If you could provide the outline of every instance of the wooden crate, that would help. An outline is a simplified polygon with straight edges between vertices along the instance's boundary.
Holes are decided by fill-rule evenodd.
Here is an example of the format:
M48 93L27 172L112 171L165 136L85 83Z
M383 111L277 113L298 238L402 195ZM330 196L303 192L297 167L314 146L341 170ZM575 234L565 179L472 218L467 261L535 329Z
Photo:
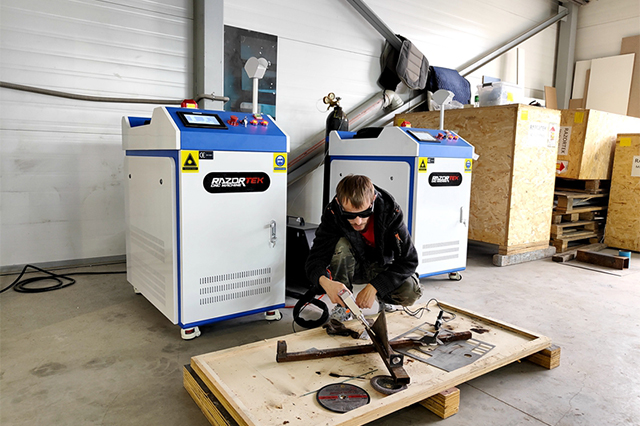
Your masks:
M558 130L560 122L560 111L524 105L512 105L450 110L445 112L445 128L454 131L474 146L479 158L473 165L469 225L469 239L499 245L499 254L508 255L548 248L555 177ZM398 114L395 120L396 125L406 120L411 122L412 127L439 128L439 111Z
M640 119L596 110L574 109L562 110L559 146L557 160L557 176L572 179L610 179L617 133L640 132Z
M617 138L614 163L613 167L608 211L605 234L605 244L616 248L636 251L640 251L640 134L620 134Z
M457 331L472 330L473 338L496 346L473 363L448 372L407 357L403 366L411 378L408 388L393 395L385 396L374 390L369 383L369 377L389 374L379 355L375 353L293 362L276 363L276 349L278 340L286 340L289 351L296 352L314 348L323 349L368 343L343 336L330 336L322 329L315 329L197 356L191 358L190 369L185 369L185 387L213 425L353 425L362 425L416 403L421 403L443 418L456 413L458 406L460 392L452 387L521 359L526 359L550 369L559 366L560 349L552 345L549 338L457 307L440 303L443 309L456 314L456 318L446 323L446 327ZM335 413L322 408L316 400L316 391L326 385L348 381L366 390L372 399L369 404L345 413ZM433 309L421 318L412 317L401 311L387 315L389 336L397 336L427 322L434 323L439 311ZM367 380L334 378L331 373L348 376L365 376ZM482 334L474 332L473 329L486 329ZM346 324L357 329L354 320Z

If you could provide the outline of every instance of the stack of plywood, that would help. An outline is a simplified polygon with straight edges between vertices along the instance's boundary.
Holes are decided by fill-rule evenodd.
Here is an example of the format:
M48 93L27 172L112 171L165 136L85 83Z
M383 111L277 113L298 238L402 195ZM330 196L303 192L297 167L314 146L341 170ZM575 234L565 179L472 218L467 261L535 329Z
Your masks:
M611 187L605 237L605 244L612 247L640 252L640 134L635 134L621 134L617 138L611 183Z
M469 239L499 245L499 255L512 255L548 249L555 180L558 130L560 123L560 111L524 105L514 104L500 106L446 110L444 127L457 133L474 146L479 157L473 166L469 226ZM394 123L411 122L412 127L437 129L439 125L439 111L398 114Z

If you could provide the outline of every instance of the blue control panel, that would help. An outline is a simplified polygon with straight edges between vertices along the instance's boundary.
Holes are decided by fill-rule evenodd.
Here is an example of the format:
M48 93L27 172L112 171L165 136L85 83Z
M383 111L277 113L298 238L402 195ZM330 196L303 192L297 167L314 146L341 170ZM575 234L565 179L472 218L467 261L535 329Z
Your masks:
M249 151L256 152L287 152L287 136L274 122L271 118L264 114L257 114L182 108L166 107L167 112L178 129L180 136L180 149L185 150ZM153 119L141 117L128 117L130 127L147 126L154 126Z

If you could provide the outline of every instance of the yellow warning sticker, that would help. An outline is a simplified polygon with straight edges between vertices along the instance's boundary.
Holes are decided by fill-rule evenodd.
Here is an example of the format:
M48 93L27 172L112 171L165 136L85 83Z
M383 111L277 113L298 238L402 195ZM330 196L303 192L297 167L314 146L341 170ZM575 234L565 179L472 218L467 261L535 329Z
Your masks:
M287 171L287 153L274 153L273 156L273 171L277 173L286 173Z
M574 122L580 124L578 123L583 123L584 117L584 112L582 111L577 111L575 114L574 118Z
M472 172L472 159L465 159L464 170L465 173L469 173Z
M182 150L181 153L181 169L183 173L199 173L199 151Z
M521 117L520 117L522 121L528 121L528 112L527 110L523 110L522 112L521 110Z
M419 157L418 166L418 173L426 173L427 171L428 157Z
M627 146L631 146L631 138L627 137L621 137L620 140L620 146L624 147Z

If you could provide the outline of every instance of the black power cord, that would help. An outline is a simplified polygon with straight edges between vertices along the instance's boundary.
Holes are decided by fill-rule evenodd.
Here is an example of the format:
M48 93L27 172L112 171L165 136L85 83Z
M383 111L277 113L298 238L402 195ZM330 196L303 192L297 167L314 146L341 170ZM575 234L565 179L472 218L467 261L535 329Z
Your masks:
M126 273L126 271L100 272L79 272L64 274L56 274L42 269L33 265L25 265L25 266L20 274L11 284L0 291L2 293L12 288L17 292L24 293L39 293L61 289L72 285L76 283L75 279L68 277L74 275L93 275L116 274ZM28 268L32 268L47 275L48 276L38 276L21 280ZM43 280L53 280L55 284L44 287L28 287L32 284Z

